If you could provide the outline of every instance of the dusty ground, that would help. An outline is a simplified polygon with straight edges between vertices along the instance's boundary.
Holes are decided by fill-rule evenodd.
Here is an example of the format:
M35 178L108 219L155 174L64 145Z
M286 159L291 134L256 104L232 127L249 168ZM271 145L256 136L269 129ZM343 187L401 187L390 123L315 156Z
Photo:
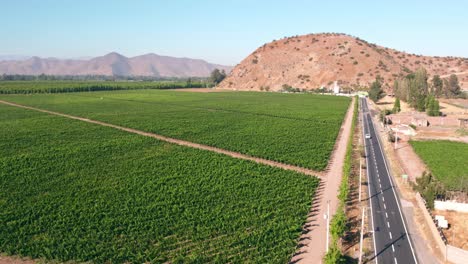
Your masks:
M0 264L32 264L37 262L30 259L22 258L21 258L9 256L0 256Z
M313 199L312 206L302 234L299 240L299 244L298 249L292 258L290 263L321 263L325 254L326 242L326 222L323 217L327 211L327 201L329 201L331 218L336 211L338 204L338 200L337 196L342 174L343 166L347 145L347 141L350 136L353 112L353 107L350 107L340 130L340 133L335 144L335 148L329 163L327 172L325 176L322 180ZM351 106L354 106L354 97Z
M242 90L260 90L262 86L268 87L272 90L279 90L284 83L299 88L316 89L322 86L330 87L330 84L337 80L342 87L354 85L367 86L379 75L384 78L384 89L391 89L394 80L401 71L402 67L406 67L413 71L420 67L425 67L430 75L438 74L443 75L468 71L468 63L462 58L419 56L372 44L348 35L328 33L322 34L312 34L285 38L268 43L258 48L234 68L228 76L219 86L227 88L236 88ZM465 81L465 77L459 76L460 82Z
M362 141L361 125L357 125L353 142L353 158L352 171L349 179L350 187L349 199L346 205L346 215L349 220L349 230L345 235L341 246L345 255L355 260L359 260L360 246L360 241L362 218L362 209L367 210L364 219L363 261L366 262L366 258L372 255L373 248L372 233L368 231L372 230L369 224L369 213L367 207L369 206L367 198L368 198L367 181L365 162L360 153L360 145ZM360 158L362 162L361 179L361 202L359 202L359 162Z
M443 229L443 232L449 242L449 244L463 249L468 251L468 213L462 213L451 211L434 210L432 215L442 215L447 219L450 226L448 229Z
M381 98L376 105L380 110L385 110L383 109L392 110L394 105L395 99L395 97L388 96L384 96L386 97ZM400 101L400 104L401 112L405 113L406 112L411 112L413 111L410 107L406 102Z

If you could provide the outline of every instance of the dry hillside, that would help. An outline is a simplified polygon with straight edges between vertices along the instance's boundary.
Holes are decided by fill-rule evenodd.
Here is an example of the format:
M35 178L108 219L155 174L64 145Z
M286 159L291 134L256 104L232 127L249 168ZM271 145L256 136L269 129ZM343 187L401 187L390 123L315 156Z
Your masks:
M323 34L313 34L286 38L266 44L256 50L235 67L219 87L243 90L257 90L267 87L271 90L279 90L283 84L298 88L313 89L329 85L334 81L338 81L341 87L367 86L379 75L384 78L385 87L391 87L394 79L420 67L425 67L430 75L438 74L444 76L455 72L465 89L468 88L468 59L455 57L434 57L411 54L379 46L345 34L325 33Z

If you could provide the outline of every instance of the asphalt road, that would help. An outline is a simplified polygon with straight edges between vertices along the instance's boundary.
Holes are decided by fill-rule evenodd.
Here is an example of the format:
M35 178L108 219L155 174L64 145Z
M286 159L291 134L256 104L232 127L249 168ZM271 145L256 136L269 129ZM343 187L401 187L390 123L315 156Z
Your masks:
M393 182L390 177L389 173L380 142L377 135L367 103L366 99L362 98L361 101L363 118L364 134L370 134L371 138L365 140L365 146L367 165L367 173L369 180L369 195L370 199L372 224L375 256L376 263L394 263L403 264L418 263L407 230L401 211L401 207L395 191Z

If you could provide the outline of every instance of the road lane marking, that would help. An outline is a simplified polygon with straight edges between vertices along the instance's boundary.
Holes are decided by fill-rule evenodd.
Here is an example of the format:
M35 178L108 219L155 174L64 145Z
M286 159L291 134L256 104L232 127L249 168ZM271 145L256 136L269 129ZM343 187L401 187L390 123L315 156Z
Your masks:
M397 260L395 256L394 258L395 264L397 264Z
M390 227L390 225L388 221L387 220L387 225L389 229Z
M388 215L386 211L385 214L386 218L388 218Z
M390 231L389 233L390 239L394 239L392 237L392 233Z
M379 147L380 153L381 153L385 168L386 169L388 178L390 181L391 186L393 186L393 180L390 174L387 163L382 147L381 141L379 137L378 132L375 132L377 140L377 144ZM399 200L396 193L395 188L391 188L393 192L396 204L397 204L398 210L400 214L400 217L402 221L405 232L407 235L408 231L406 225L400 205ZM408 236L408 241L414 260L415 263L418 264L413 247L411 240L408 234ZM372 126L374 131L376 130L372 121ZM368 123L369 129L371 124Z
M384 202L384 207L386 211L386 204Z
M393 243L392 246L392 251L395 252L395 249Z
M383 195L382 198L383 202L385 202L385 199Z
M375 225L374 221L375 221L373 214L373 209L372 198L370 201L371 216L372 222L372 227L373 231L372 232L374 249L375 259L376 264L378 264L378 258L376 254L377 250L375 232ZM365 152L367 159L367 163L370 159L367 148L368 144L368 141L364 141L365 146ZM367 173L366 174L368 182L370 183L370 177L371 179L370 172L370 166L366 166ZM369 120L367 117L366 119L367 122L363 122L364 128L365 128L366 123L369 131ZM371 188L368 188L369 197L372 197L371 192ZM372 142L370 142L371 144L370 146L372 147ZM362 100L363 103L366 101ZM363 105L367 106L368 105L364 104Z

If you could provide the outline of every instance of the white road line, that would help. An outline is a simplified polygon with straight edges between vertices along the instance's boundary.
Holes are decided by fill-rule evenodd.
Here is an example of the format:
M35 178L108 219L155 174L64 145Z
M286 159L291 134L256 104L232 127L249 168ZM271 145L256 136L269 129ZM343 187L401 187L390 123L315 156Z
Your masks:
M405 220L404 222L403 214L401 210L399 202L395 191L395 188L392 188L394 196L400 215L405 231L408 237L408 242L410 246L411 252L412 252L415 263L418 264L418 263L413 247L406 225ZM382 157L387 173L389 179L392 186L394 186L393 180L390 174L386 160L385 156L383 152L379 136L377 133L375 133L377 138L377 144L378 144L380 148L379 147ZM375 127L374 130L375 132Z
M379 186L381 190L382 188L382 187L379 181ZM381 197L383 198L383 196ZM384 200L385 199L383 199L383 200Z
M395 264L397 264L397 260L395 256L394 258Z
M393 243L392 246L392 251L395 252L395 249Z
M383 195L382 198L383 202L385 202L385 199Z
M386 211L386 204L384 202L384 207Z
M390 227L390 225L388 221L387 220L387 225L389 229Z
M376 244L375 231L375 227L373 213L372 200L370 200L371 217L372 221L372 228L373 232L372 232L374 248L375 259L375 263L378 264L377 249ZM366 168L367 172L366 174L368 182L370 183L370 177L371 179L370 173L370 169L367 162L369 159L367 151L367 141L364 141L365 147L365 153L367 158L366 163ZM366 122L363 121L364 128L366 123L369 131L369 123L368 118L365 118ZM369 197L373 197L371 195L371 188L368 188ZM363 134L364 137L365 130L365 128Z
M392 233L390 231L389 233L390 239L394 239L392 237Z
M388 215L386 211L385 214L386 218L388 218Z

